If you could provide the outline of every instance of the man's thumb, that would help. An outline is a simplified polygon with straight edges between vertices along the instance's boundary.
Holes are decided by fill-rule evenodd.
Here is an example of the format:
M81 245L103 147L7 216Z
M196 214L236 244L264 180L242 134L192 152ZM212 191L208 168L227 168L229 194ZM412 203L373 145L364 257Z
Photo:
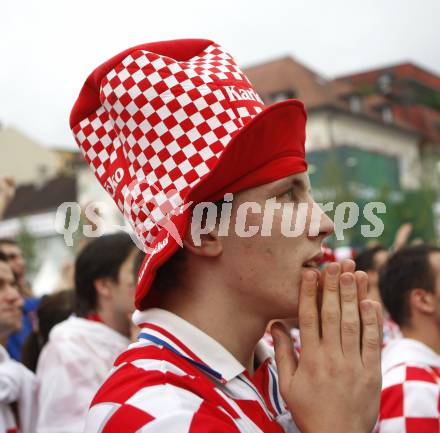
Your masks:
M294 375L298 365L298 359L294 350L294 347L292 339L284 325L280 322L274 322L270 329L274 343L275 355L275 359L277 366L278 374L280 382L280 386L283 387L283 383L288 383L292 375Z

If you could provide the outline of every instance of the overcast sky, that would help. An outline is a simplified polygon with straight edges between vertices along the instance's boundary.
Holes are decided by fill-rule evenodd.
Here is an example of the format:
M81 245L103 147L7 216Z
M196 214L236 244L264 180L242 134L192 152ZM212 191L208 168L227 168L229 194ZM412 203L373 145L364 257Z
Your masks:
M67 123L70 110L86 77L95 67L115 54L133 45L158 40L192 37L213 39L233 54L242 66L289 54L328 77L402 61L413 61L440 74L440 0L224 0L220 1L196 0L118 0L18 0L2 1L0 20L0 122L19 128L33 138L49 146L66 147L75 146Z

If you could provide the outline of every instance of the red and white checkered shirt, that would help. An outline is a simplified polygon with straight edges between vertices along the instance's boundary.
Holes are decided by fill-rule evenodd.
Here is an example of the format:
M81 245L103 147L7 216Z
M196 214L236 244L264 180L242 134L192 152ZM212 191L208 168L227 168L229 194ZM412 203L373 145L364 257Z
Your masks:
M380 414L376 433L439 433L440 429L440 356L423 343L412 339L402 338L390 342L384 350L382 363L383 379Z
M224 347L200 330L174 314L159 308L135 313L134 320L141 328L138 342L133 344L117 359L113 370L92 401L84 433L188 433L278 433L298 431L279 393L276 368L270 356L271 350L260 341L256 350L256 358L262 362L251 378L246 370Z

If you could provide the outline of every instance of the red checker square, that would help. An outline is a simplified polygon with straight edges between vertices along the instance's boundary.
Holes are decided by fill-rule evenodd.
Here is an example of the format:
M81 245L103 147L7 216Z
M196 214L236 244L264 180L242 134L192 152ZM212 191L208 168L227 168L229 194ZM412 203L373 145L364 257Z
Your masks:
M222 112L218 114L217 113L217 117L220 122L224 124L231 120L230 116L226 112Z
M134 59L138 59L140 57L144 56L144 54L141 50L137 50L132 53L131 54L132 58Z
M144 148L143 149L142 151L143 153L147 159L148 160L152 158L156 153L152 147L153 146L148 146Z
M214 104L214 103L218 102L218 100L216 96L212 93L210 93L204 96L206 102L210 105Z
M190 116L194 114L199 111L198 110L197 107L192 103L190 103L183 107L183 109L188 116Z
M177 125L178 122L177 121L174 117L175 116L170 116L164 120L163 121L167 128L170 129Z
M206 134L211 131L211 129L209 125L205 122L202 123L197 126L197 128L198 132L202 135Z
M165 146L161 151L157 153L158 158L163 162L167 160L171 155L170 154L166 148Z
M145 135L146 138L149 143L151 143L158 138L157 133L153 130L155 129L150 129Z
M224 150L224 146L223 145L220 141L216 141L210 145L210 149L216 154L217 154L223 150Z
M169 131L167 131L162 135L161 136L161 141L166 145L167 145L174 141L174 139L172 135Z
M90 134L94 132L94 130L90 123L88 124L83 128L83 132L85 136L89 136Z
M119 97L119 102L124 106L128 105L132 100L131 96L127 93L125 93Z
M147 78L143 78L142 80L137 83L138 88L143 92L150 88L151 86L151 84Z
M206 119L209 119L214 116L214 113L210 107L206 107L200 111L201 115Z
M125 136L123 137L128 137L131 133L130 129L125 125L124 125L121 131L121 133Z
M381 395L380 419L386 419L403 416L404 397L403 386L402 384L398 384L384 389Z
M189 161L192 167L194 167L200 164L203 160L201 156L197 153L195 154L189 158Z
M117 102L118 98L116 94L112 91L106 97L104 94L104 99L106 99L111 106L112 104L112 106Z
M160 97L156 97L151 100L150 103L153 109L157 110L163 107L165 104L162 98L159 96Z
M142 123L145 119L144 114L139 110L132 116L133 120L138 124Z
M101 433L113 433L117 432L132 433L136 433L144 426L154 419L154 417L143 411L131 405L123 405L109 418Z
M174 180L179 178L183 176L182 172L181 171L178 167L176 167L170 171L169 174L170 178Z
M119 73L127 67L125 66L121 63L118 64L114 67L116 68L114 68L117 73Z
M196 171L194 170L190 170L189 172L184 175L184 177L188 184L190 184L195 181L195 180L199 178L199 177Z
M124 122L128 122L128 121L131 117L131 115L127 110L123 109L120 114L119 116Z
M97 118L98 116L96 112L92 113L88 118L89 122L91 122Z
M130 76L123 82L123 86L127 91L135 85L135 82L131 76Z
M182 148L190 144L190 141L187 135L183 135L176 140L176 141L179 145Z
M180 125L184 132L185 131L190 131L194 126L193 122L188 118L179 123L181 124Z
M173 155L173 160L178 164L179 164L186 160L186 156L183 151L179 151Z
M121 82L121 81L118 75L115 75L109 82L110 85L113 89L117 87Z
M164 93L165 91L170 90L164 81L160 81L153 86L153 87L158 94Z
M137 140L140 140L144 135L143 131L139 128L137 126L132 132L133 137Z
M97 153L101 152L104 148L104 147L101 141L97 141L93 147L96 153Z
M432 432L436 432L440 431L440 418L406 418L405 421L406 433L413 433Z
M177 81L181 83L182 82L186 80L187 80L188 77L185 71L179 71L173 75L175 76L175 77Z
M158 178L160 178L164 176L167 172L164 166L162 164L155 169L155 173Z
M140 108L146 105L148 102L146 98L142 93L135 98L134 98L133 102L137 105L136 106Z
M421 381L428 382L436 384L437 383L435 379L432 374L425 369L424 368L414 367L408 366L406 370L406 380L411 381Z
M148 117L147 119L150 124L150 125L155 126L159 123L161 122L161 118L156 114L158 113L151 113Z
M216 135L219 139L227 135L228 133L226 129L222 126L220 126L214 129L215 136Z
M97 129L96 128L95 134L100 138L105 137L103 136L107 135L107 132L103 126L102 126Z
M167 103L166 104L167 108L173 113L177 111L181 108L180 105L176 99L173 99Z

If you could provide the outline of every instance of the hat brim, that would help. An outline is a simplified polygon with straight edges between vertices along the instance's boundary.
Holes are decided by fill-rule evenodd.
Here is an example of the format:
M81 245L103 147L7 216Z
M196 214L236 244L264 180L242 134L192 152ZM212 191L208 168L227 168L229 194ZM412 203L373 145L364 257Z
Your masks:
M303 104L297 100L285 100L269 106L256 116L248 123L233 137L216 164L206 176L190 191L185 199L186 203L198 203L202 201L210 201L214 202L222 198L225 193L233 193L275 181L294 174L303 172L307 170L307 164L305 160L304 153L306 114ZM163 229L155 240L151 248L160 247L155 254L147 254L141 269L135 300L136 308L142 310L155 304L155 297L153 293L147 297L153 283L157 269L167 261L178 249L181 245ZM184 238L188 229L191 213L190 209L179 215L175 216L171 219L182 239Z

